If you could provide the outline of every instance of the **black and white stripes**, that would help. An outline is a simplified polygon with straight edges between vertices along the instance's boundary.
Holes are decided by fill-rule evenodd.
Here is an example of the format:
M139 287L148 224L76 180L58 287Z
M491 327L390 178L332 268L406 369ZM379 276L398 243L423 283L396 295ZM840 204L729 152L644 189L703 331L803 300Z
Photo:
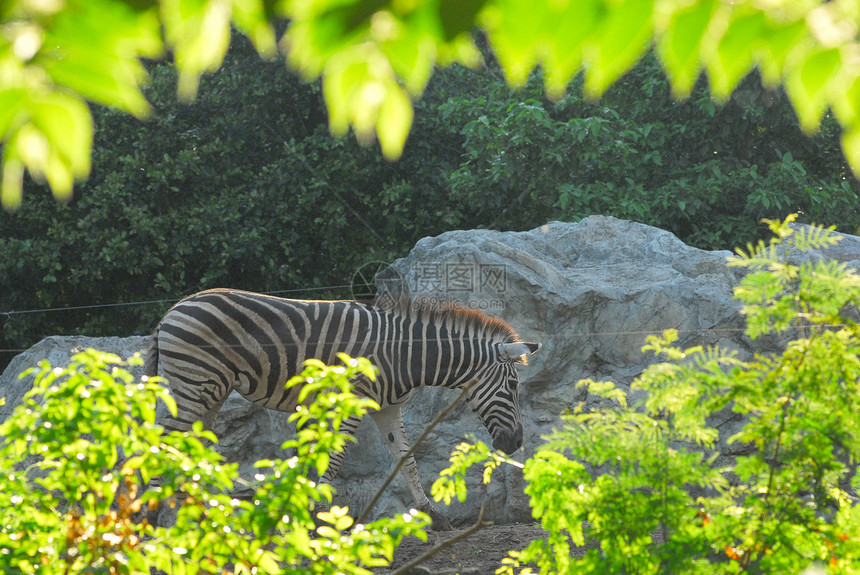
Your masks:
M299 389L285 390L284 382L301 371L304 361L311 358L334 364L338 352L369 359L380 369L376 382L355 381L356 393L376 400L383 409L400 404L414 386L431 385L458 388L475 377L480 381L471 391L470 404L494 438L494 446L510 453L521 446L522 430L517 395L518 376L515 365L537 350L540 345L520 342L512 328L502 321L463 308L420 305L406 299L390 310L350 301L314 301L292 300L237 290L210 290L187 297L169 310L153 334L145 372L154 376L159 368L169 382L179 408L178 415L163 422L167 429L186 430L198 419L208 424L233 389L254 403L277 410L293 411Z

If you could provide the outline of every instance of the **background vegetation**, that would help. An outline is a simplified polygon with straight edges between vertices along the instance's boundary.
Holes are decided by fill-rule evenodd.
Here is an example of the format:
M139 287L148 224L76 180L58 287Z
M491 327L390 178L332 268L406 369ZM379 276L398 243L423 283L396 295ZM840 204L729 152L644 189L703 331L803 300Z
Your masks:
M714 104L702 79L688 100L676 101L654 58L648 57L597 101L584 98L579 81L558 101L547 100L537 74L519 91L510 90L495 62L476 72L457 66L436 73L417 107L415 122L401 160L392 163L351 139L331 139L319 83L304 83L277 61L263 61L248 42L237 35L220 72L204 78L196 102L186 105L177 100L175 67L169 63L150 64L152 81L146 93L155 111L144 123L114 109L92 106L97 128L91 175L66 205L57 204L45 188L27 180L28 199L16 213L0 212L0 366L44 336L55 334L124 335L147 333L172 301L200 289L228 286L300 297L349 297L352 274L364 263L403 257L419 238L458 228L530 229L551 220L575 221L590 214L615 215L671 230L688 243L704 248L730 248L757 237L759 219L800 211L802 220L835 223L840 230L853 233L859 225L858 186L839 149L839 126L828 116L819 135L805 137L783 92L763 89L756 75L747 78L724 106ZM84 309L13 313L80 306Z

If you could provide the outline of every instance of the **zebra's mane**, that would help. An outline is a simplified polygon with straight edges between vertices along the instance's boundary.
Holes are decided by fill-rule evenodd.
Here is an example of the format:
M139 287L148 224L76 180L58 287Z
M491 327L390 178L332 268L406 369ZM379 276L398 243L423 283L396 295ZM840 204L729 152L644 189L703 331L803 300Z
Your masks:
M386 295L376 298L374 306L384 309L398 316L419 319L423 322L438 325L443 325L462 331L468 331L486 338L505 343L511 343L521 341L513 328L503 320L498 318L489 316L477 310L466 307L456 301L420 296L416 297L409 293L405 293L396 298Z

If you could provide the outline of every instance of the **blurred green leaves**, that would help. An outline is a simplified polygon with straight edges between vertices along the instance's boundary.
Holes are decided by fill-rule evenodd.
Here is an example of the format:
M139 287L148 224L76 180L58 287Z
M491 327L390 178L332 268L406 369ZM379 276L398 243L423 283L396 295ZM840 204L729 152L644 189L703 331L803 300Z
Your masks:
M290 66L308 80L322 78L332 133L341 136L353 130L361 143L378 142L386 159L399 158L413 122L413 99L421 96L436 65L478 66L482 61L471 32L482 31L511 85L522 85L537 66L543 69L547 94L559 98L579 71L585 71L585 92L598 98L655 44L676 96L687 96L700 75L706 71L714 97L725 100L753 68L760 68L766 84L785 84L804 131L816 131L826 108L833 107L845 131L843 148L856 173L860 167L860 128L856 90L860 69L857 59L860 6L856 0L769 2L744 0L557 0L548 3L522 0L471 0L467 2L416 0L2 0L0 7L0 135L3 142L3 207L13 209L20 204L23 170L48 183L57 198L68 198L74 181L88 175L92 128L81 99L112 106L144 118L149 108L139 89L147 77L141 60L172 52L179 73L178 92L186 100L195 97L201 75L219 69L229 44L232 26L249 37L262 55L273 56L278 45L274 30L279 20L290 22L280 44ZM64 121L49 129L38 118L47 114ZM46 112L42 103L48 94L54 112Z
M86 176L90 167L90 150L92 142L92 121L87 107L82 99L72 94L58 91L46 91L39 93L19 89L0 96L0 101L8 102L12 108L4 111L8 118L2 169L2 191L0 195L4 207L15 208L21 203L23 172L25 166L35 178L46 181L58 199L67 199L71 194L74 179Z
M146 0L69 0L63 1L7 0L0 3L0 137L3 143L2 206L14 210L21 202L23 174L26 168L36 180L47 183L58 200L69 199L74 181L89 174L93 134L92 119L85 100L119 109L144 119L151 109L140 90L148 78L142 59L162 57L167 47L173 52L179 72L179 94L189 99L195 96L200 74L219 68L229 43L231 22L252 38L261 54L272 54L275 46L274 33L262 0L211 1L181 0L158 2Z
M150 108L138 89L146 75L141 58L158 56L162 50L158 9L154 2L129 3L106 0L39 2L28 0L0 2L0 134L3 144L2 204L7 209L15 209L21 202L23 173L25 168L38 180L46 182L58 199L70 198L74 180L89 174L92 140L92 120L84 99L119 108L140 117L144 117Z
M474 66L480 62L479 53L468 35L468 21L462 27L455 25L458 17L471 18L476 10L476 3L455 7L451 3L417 2L337 2L319 0L311 2L294 2L289 4L285 15L291 18L291 24L282 43L290 64L309 80L322 77L325 101L329 110L331 132L344 136L352 126L360 142L368 144L378 138L384 157L394 160L400 157L413 119L412 98L421 95L437 62L445 64L456 62Z

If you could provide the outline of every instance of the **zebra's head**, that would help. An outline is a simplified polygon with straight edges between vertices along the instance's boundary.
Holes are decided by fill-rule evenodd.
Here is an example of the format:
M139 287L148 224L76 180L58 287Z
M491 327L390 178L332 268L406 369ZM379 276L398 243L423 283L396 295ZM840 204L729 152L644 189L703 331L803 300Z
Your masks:
M469 392L468 400L471 408L480 418L493 438L493 448L511 454L522 446L523 430L518 395L519 379L516 364L527 364L527 356L533 354L542 346L538 343L516 342L497 342L485 368L478 375L478 382Z

